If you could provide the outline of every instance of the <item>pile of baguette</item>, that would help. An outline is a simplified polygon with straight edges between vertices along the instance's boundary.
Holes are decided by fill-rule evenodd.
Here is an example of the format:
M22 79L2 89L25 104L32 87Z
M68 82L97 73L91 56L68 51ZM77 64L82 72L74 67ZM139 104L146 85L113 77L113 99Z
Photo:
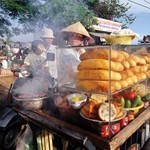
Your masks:
M93 50L89 50L79 56L81 61L79 65L78 66L78 72L76 76L78 82L76 83L76 87L90 91L108 92L109 91L114 92L120 90L129 86L131 86L139 81L143 80L149 77L150 77L150 53L149 55L145 54L130 54L130 55L126 52L122 50L111 50L111 52L107 49L91 49Z

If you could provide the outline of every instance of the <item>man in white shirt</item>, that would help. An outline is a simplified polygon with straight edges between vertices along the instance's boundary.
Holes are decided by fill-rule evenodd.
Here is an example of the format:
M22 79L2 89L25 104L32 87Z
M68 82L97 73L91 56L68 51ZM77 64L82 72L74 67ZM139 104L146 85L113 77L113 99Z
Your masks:
M53 34L53 31L49 28L43 28L41 35L42 40L43 38L43 43L44 43L47 55L51 57L49 58L52 60L48 60L49 71L51 76L56 79L57 79L57 62L56 58L57 60L56 55L57 57L56 52L56 46L53 45L54 38L55 38Z

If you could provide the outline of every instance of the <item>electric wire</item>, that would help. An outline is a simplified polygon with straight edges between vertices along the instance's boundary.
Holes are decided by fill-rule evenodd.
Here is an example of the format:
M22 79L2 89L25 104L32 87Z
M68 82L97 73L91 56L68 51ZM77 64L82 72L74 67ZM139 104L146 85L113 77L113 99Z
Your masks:
M127 0L129 1L136 4L146 8L150 9L150 7L148 7L139 3L136 2L131 0Z
M144 0L146 3L150 4L150 2L149 2L145 0Z

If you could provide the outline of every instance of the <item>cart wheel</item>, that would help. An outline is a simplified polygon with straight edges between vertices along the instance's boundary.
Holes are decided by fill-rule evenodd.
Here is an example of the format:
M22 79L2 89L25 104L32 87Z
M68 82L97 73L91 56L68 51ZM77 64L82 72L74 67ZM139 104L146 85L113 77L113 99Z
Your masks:
M19 138L21 130L21 126L15 126L17 127L13 127L6 129L7 130L1 132L0 130L0 143L1 147L0 145L0 150L15 150L17 139Z

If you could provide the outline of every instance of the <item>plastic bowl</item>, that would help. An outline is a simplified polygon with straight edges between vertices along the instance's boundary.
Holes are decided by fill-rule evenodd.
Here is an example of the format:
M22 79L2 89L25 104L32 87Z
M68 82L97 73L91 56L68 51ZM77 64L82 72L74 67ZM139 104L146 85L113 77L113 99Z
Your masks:
M134 35L111 35L101 37L104 38L106 40L107 44L131 44L131 41L137 36L133 34Z
M71 94L67 95L67 99L69 103L69 105L71 105L74 109L78 109L82 107L80 106L82 106L86 103L87 99L87 96L85 94L75 93L73 94Z
M123 108L126 109L127 111L131 110L134 111L134 114L138 113L140 109L144 106L144 102L142 101L141 105L137 107L131 108Z

